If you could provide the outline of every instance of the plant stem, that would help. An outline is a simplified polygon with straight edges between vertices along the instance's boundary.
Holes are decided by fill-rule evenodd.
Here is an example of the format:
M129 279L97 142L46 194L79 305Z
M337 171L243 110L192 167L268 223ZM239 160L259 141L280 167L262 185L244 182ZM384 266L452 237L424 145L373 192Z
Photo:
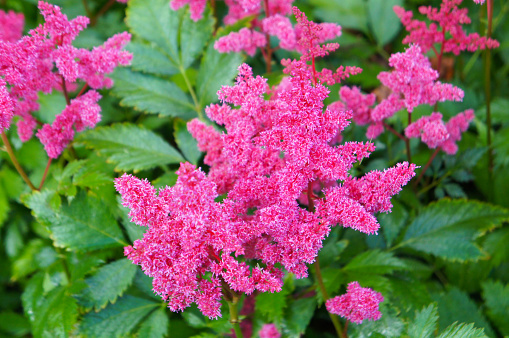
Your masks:
M323 282L323 280L319 263L319 259L317 255L315 263L313 264L315 271L315 276L321 292L324 302L326 302L329 298L327 291ZM347 338L343 331L343 329L338 317L332 313L328 312L328 313L335 328L338 337L341 338Z
M415 188L421 180L424 175L424 174L429 167L436 156L440 150L441 149L437 147L422 170L414 184Z
M49 159L42 178L40 184L38 188L38 190L41 190L46 178L49 171L50 166L52 161L52 158L49 158Z
M91 18L90 19L90 24L91 26L95 26L99 17L100 17L109 10L110 7L112 7L116 0L110 0Z
M263 53L265 59L266 65L266 73L270 75L271 71L272 51L270 42L270 38L269 34L265 33L267 42L266 47L266 51L267 52ZM263 3L265 11L266 17L270 17L269 6L268 0L264 0Z
M67 105L70 105L70 100L68 92L66 86L65 80L63 76L61 75L62 84L62 88L63 92L66 102Z
M88 0L82 0L83 5L86 13L89 18L93 15L92 14L88 5Z
M34 192L37 189L30 180L29 178L20 165L14 153L11 145L5 133L3 131L1 134L2 142L3 140L4 144L7 152L13 164L18 172L22 178Z
M405 142L407 142L407 138L405 136L398 132L384 121L382 121L383 126L387 129L392 133Z
M407 155L408 162L411 163L412 163L411 158L411 154L410 141L409 139L405 137L405 143ZM412 121L411 120L411 114L412 113L408 112L408 125L410 125Z
M179 69L183 77L191 96L195 107L195 111L196 111L200 120L205 121L205 119L201 110L201 107L198 100L195 92L190 82L184 69L183 69L181 65Z
M486 47L485 52L485 68L484 66L485 84L486 108L487 139L488 151L488 172L491 182L494 163L493 154L492 139L491 128L492 130L491 107L491 49ZM487 38L491 38L492 32L493 10L493 0L487 0Z
M240 321L238 317L238 307L237 309L238 298L234 297L232 301L231 302L227 302L229 307L230 317L230 322L233 326L234 331L237 338L243 338L243 335L240 326Z

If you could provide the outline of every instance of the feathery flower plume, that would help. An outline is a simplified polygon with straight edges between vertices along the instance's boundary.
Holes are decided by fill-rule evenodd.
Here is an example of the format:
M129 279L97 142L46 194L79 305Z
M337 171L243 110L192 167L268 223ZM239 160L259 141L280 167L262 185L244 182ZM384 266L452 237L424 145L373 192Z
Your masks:
M351 282L348 285L346 294L327 300L326 305L327 311L345 318L350 322L360 324L365 320L376 320L380 319L382 315L379 309L379 303L384 302L384 297L379 293L369 288L364 288L360 286L358 282Z
M17 41L22 37L22 33L24 25L24 15L21 13L16 13L13 11L6 12L0 9L0 41L13 42Z
M281 333L280 333L275 325L276 324L264 324L259 332L259 337L262 338L279 338L281 337Z

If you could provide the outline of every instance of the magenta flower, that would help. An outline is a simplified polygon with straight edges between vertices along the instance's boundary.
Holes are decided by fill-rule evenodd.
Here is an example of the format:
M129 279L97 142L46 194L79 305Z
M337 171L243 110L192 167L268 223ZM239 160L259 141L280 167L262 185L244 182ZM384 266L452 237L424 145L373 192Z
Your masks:
M207 1L208 0L171 0L170 5L171 9L175 10L179 9L187 4L189 5L192 20L197 21L203 18L203 13L205 9Z
M24 15L21 13L16 13L13 11L6 12L0 9L0 41L13 42L17 41L22 37L22 33L24 25Z
M245 51L248 55L253 56L256 52L257 48L266 45L266 39L265 35L257 31L246 28L242 28L239 32L233 32L227 35L220 38L215 42L214 47L217 50L221 53L238 52Z
M360 286L358 282L352 282L348 284L347 293L341 296L337 296L326 301L326 307L329 312L345 318L350 322L360 324L365 320L376 320L380 319L382 315L379 309L379 303L383 302L384 298L381 293L374 291L369 288L364 288Z
M471 22L466 8L460 9L459 6L463 0L443 0L439 10L430 6L423 6L419 7L420 13L427 16L432 23L428 25L423 21L412 19L413 15L412 11L406 11L401 7L395 5L394 10L409 33L404 39L402 43L414 43L419 44L425 54L430 48L438 56L444 53L451 52L456 55L465 50L472 52L478 49L495 48L499 46L499 42L490 38L482 37L477 33L466 34L462 26ZM441 51L435 50L435 44L441 44ZM474 0L476 2L481 4L481 0Z
M259 337L262 338L279 338L281 337L281 333L280 333L275 325L276 324L264 324L262 328L259 332Z

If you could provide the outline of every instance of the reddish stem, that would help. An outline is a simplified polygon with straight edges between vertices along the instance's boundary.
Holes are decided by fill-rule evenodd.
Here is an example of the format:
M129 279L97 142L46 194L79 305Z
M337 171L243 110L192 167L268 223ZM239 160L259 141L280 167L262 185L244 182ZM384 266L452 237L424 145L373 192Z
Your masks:
M37 190L37 189L30 180L28 176L24 171L18 161L14 153L11 145L5 133L1 131L1 137L3 141L7 152L14 166L22 178L33 191Z
M383 126L395 135L402 140L406 142L407 140L407 138L405 136L398 132L393 128L385 122L383 120L382 122Z
M110 7L112 7L116 0L110 0L90 19L90 24L91 26L95 26L99 17L100 17L109 10Z
M418 185L424 175L424 174L429 167L436 156L440 150L441 149L437 147L422 170L414 184L415 188Z
M82 95L88 87L88 83L85 83L81 90L80 91L77 95L76 97L78 97Z
M266 73L269 74L271 73L272 69L271 63L272 59L272 53L273 51L271 47L270 41L270 37L268 33L265 34L267 40L266 47L265 46L266 51L263 53L264 57L266 64ZM266 15L266 17L270 17L270 13L268 0L264 0L263 4ZM263 52L263 48L262 51Z
M67 105L70 105L70 100L68 92L66 87L66 83L64 78L61 74L62 86L62 88L63 92Z
M52 160L52 158L49 158L42 178L40 184L38 188L38 190L41 190L44 183L46 179Z

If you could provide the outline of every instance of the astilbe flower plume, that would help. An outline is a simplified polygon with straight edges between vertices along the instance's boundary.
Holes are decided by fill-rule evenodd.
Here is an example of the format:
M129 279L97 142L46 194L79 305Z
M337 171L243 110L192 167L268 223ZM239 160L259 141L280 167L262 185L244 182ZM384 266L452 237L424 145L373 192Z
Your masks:
M32 137L38 122L31 113L39 109L38 92L50 93L55 89L64 91L64 95L76 88L78 80L83 80L84 86L79 95L83 94L85 88L99 89L112 86L113 81L105 76L113 71L116 66L129 64L132 56L121 49L130 41L130 34L124 32L111 37L102 46L96 47L91 51L74 47L71 42L85 29L89 22L88 18L81 16L71 20L56 6L39 0L38 6L46 22L31 30L27 35L16 41L0 41L0 75L3 79L0 88L7 87L9 96L14 105L13 114L19 116L18 125L18 133L21 140L26 141ZM44 125L38 134L43 142L50 158L58 157L66 144L71 141L74 134L73 128L80 132L85 127L93 127L100 118L100 109L96 102L99 97L97 93L93 92L84 98L76 97L75 102L60 114L52 125ZM92 106L81 105L82 111L77 111L78 102L86 102ZM3 117L3 121L11 120Z
M431 22L428 26L425 22L413 18L413 13L410 11L406 11L401 7L395 5L394 10L409 34L403 39L403 43L415 43L420 45L424 53L431 49L438 56L442 54L451 52L456 55L465 50L472 52L478 49L495 48L499 46L499 42L490 38L482 37L477 33L466 34L462 26L471 22L466 8L457 8L464 0L443 0L439 10L430 6L423 6L419 7L419 12L427 17ZM440 50L436 49L435 44L440 44ZM481 0L473 0L478 3Z
M0 9L0 41L13 42L19 40L22 36L23 29L24 25L24 15L21 13L16 13L13 11L6 12Z
M259 337L262 338L279 338L281 337L281 333L280 333L275 325L276 324L264 324L260 331L259 332Z
M382 315L379 309L379 303L384 302L384 297L379 293L368 288L362 288L358 282L351 282L348 285L346 294L330 299L326 301L326 307L329 312L333 313L345 318L350 322L360 324L365 320L376 320L380 319Z
M188 129L198 142L198 148L207 153L203 161L211 167L208 175L188 164L181 164L176 185L156 191L147 181L126 175L116 180L116 187L122 196L123 204L131 209L129 214L134 222L149 228L142 239L125 249L126 255L152 277L154 290L169 302L170 310L179 311L195 302L204 314L212 318L218 317L221 293L226 297L232 293L273 292L281 291L284 269L299 278L307 277L307 264L313 263L330 228L339 224L367 233L375 233L379 227L373 213L390 211L390 200L414 175L415 166L404 162L383 172L375 171L355 180L349 172L354 163L368 156L375 149L372 143L350 142L335 146L330 143L349 123L351 112L337 109L325 109L323 102L330 92L319 79L314 67L305 62L331 50L314 42L320 30L319 25L306 25L301 39L309 48L301 60L288 61L285 71L288 76L280 88L271 91L265 78L255 75L247 64L240 65L235 85L222 87L218 94L221 103L208 106L205 111L211 120L225 127L225 134L197 119L188 122ZM315 182L338 182L329 185L320 197L308 191ZM311 197L309 208L304 208L297 202L304 192ZM219 194L226 194L221 202L214 201ZM311 206L316 203L316 212Z
M450 84L438 81L439 73L432 68L428 58L423 55L421 49L418 45L412 45L403 53L396 53L391 56L389 60L389 65L395 69L390 72L381 72L378 77L382 84L391 89L391 94L370 111L371 124L366 135L370 138L376 138L383 130L382 121L394 115L397 111L406 108L410 114L416 106L426 104L431 105L448 100L455 101L462 101L464 93L461 89Z

